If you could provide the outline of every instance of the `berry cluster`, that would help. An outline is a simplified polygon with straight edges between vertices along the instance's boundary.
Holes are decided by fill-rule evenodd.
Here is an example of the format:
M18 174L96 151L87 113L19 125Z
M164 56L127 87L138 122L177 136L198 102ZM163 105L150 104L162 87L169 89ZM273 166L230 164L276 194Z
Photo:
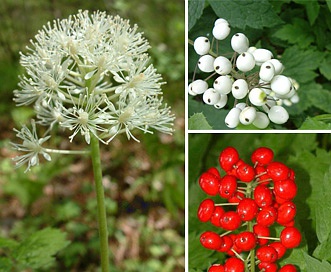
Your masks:
M236 149L232 147L227 147L220 153L219 161L220 166L226 173L222 176L216 167L210 168L199 177L199 185L206 194L212 196L219 196L228 201L217 204L210 197L202 201L197 212L198 219L202 222L208 222L224 230L221 234L211 231L207 231L201 234L200 241L205 248L225 253L229 256L224 265L214 264L209 268L208 272L233 272L254 271L256 266L263 272L293 272L297 271L294 265L288 264L278 270L277 260L281 259L287 250L299 246L301 239L300 231L293 225L296 213L296 205L292 202L297 192L297 186L295 182L295 174L293 170L282 163L273 160L274 154L272 150L266 147L257 148L251 155L252 166L241 159ZM279 237L270 237L270 227L279 225L283 227Z
M203 72L212 74L205 79L193 79L188 88L188 93L193 96L202 95L203 100L206 104L211 105L218 109L225 107L228 101L230 92L234 98L234 105L230 110L225 119L225 124L230 128L235 128L240 124L247 125L251 124L260 129L266 129L271 121L276 124L283 124L288 121L289 116L288 112L282 105L289 106L300 101L296 91L299 86L295 80L281 74L284 70L284 66L278 59L274 58L272 52L266 49L249 46L249 39L242 33L237 33L232 36L231 41L231 46L234 52L230 58L225 57L218 54L218 41L226 39L230 32L230 27L228 23L225 19L220 18L216 20L212 31L213 37L212 43L207 37L198 37L192 42L196 53L200 56L197 66ZM211 78L213 81L213 87L209 87L208 83ZM212 44L216 44L216 52L213 51Z

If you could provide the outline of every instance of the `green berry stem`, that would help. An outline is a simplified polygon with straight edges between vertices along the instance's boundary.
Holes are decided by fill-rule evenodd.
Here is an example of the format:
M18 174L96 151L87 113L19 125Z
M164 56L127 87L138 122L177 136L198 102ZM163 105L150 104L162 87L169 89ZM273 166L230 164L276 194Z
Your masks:
M93 167L96 195L97 199L98 221L99 234L100 244L100 252L102 272L109 272L109 256L108 233L106 217L106 213L104 197L104 190L102 182L102 173L100 157L100 153L99 140L91 133L91 156Z

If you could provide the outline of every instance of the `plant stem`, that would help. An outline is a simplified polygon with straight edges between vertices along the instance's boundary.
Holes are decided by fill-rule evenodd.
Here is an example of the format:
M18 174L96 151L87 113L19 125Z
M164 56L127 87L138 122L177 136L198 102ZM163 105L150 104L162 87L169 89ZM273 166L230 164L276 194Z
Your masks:
M91 156L93 167L96 195L97 199L98 219L99 234L100 244L100 251L102 272L109 272L109 261L108 238L108 234L106 217L106 213L104 197L104 190L102 182L102 173L100 155L99 140L91 133L91 145L90 143L91 151Z

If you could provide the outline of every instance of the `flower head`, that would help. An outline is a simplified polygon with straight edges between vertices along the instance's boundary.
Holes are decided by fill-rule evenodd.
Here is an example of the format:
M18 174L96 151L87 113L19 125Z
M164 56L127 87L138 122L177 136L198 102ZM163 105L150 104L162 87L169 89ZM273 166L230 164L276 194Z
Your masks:
M31 42L26 54L21 53L21 58L20 62L26 71L25 75L20 77L19 89L14 91L14 99L18 106L33 104L36 114L36 123L47 126L49 131L58 126L73 131L69 138L71 142L78 135L82 135L89 145L92 134L102 142L107 143L117 135L125 132L128 138L138 139L132 135L134 128L151 134L153 129L165 133L172 133L172 129L174 117L168 106L162 107L162 92L161 87L164 83L161 76L150 62L150 58L147 51L150 47L148 42L135 24L132 28L127 20L122 19L118 16L110 16L103 12L96 11L91 14L87 11L81 11L63 20L57 19L42 28Z

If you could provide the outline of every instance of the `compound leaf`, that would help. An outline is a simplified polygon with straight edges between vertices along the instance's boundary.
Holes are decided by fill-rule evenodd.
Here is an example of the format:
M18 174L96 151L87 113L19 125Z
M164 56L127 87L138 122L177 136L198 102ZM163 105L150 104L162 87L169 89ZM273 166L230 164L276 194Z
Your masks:
M274 34L275 37L289 42L289 43L298 45L301 48L307 48L313 41L314 43L314 38L313 34L309 31L310 27L309 23L306 21L300 18L294 18L292 24L287 24L283 26L277 31Z
M204 0L189 0L188 5L188 30L189 30L194 26L197 21L201 16L203 12L204 6Z
M249 0L241 1L243 0L224 1L208 0L211 6L219 17L227 19L231 26L232 27L236 27L244 29L246 28L246 26L258 29L262 29L265 27L273 27L282 22L274 10L272 5L266 0Z
M317 259L308 255L309 254L304 254L305 262L306 260L307 270L305 271L314 271L323 272L327 272L331 271L331 264L324 260L320 261Z
M70 243L65 239L66 234L57 229L47 228L33 234L24 240L18 247L13 250L13 255L16 260L22 267L27 268L33 268L35 269L45 267L49 267L54 260L54 255L59 251L68 245Z
M194 115L189 118L188 123L188 128L191 130L209 130L213 128L208 124L208 123L205 116L204 117L203 113L195 113Z

